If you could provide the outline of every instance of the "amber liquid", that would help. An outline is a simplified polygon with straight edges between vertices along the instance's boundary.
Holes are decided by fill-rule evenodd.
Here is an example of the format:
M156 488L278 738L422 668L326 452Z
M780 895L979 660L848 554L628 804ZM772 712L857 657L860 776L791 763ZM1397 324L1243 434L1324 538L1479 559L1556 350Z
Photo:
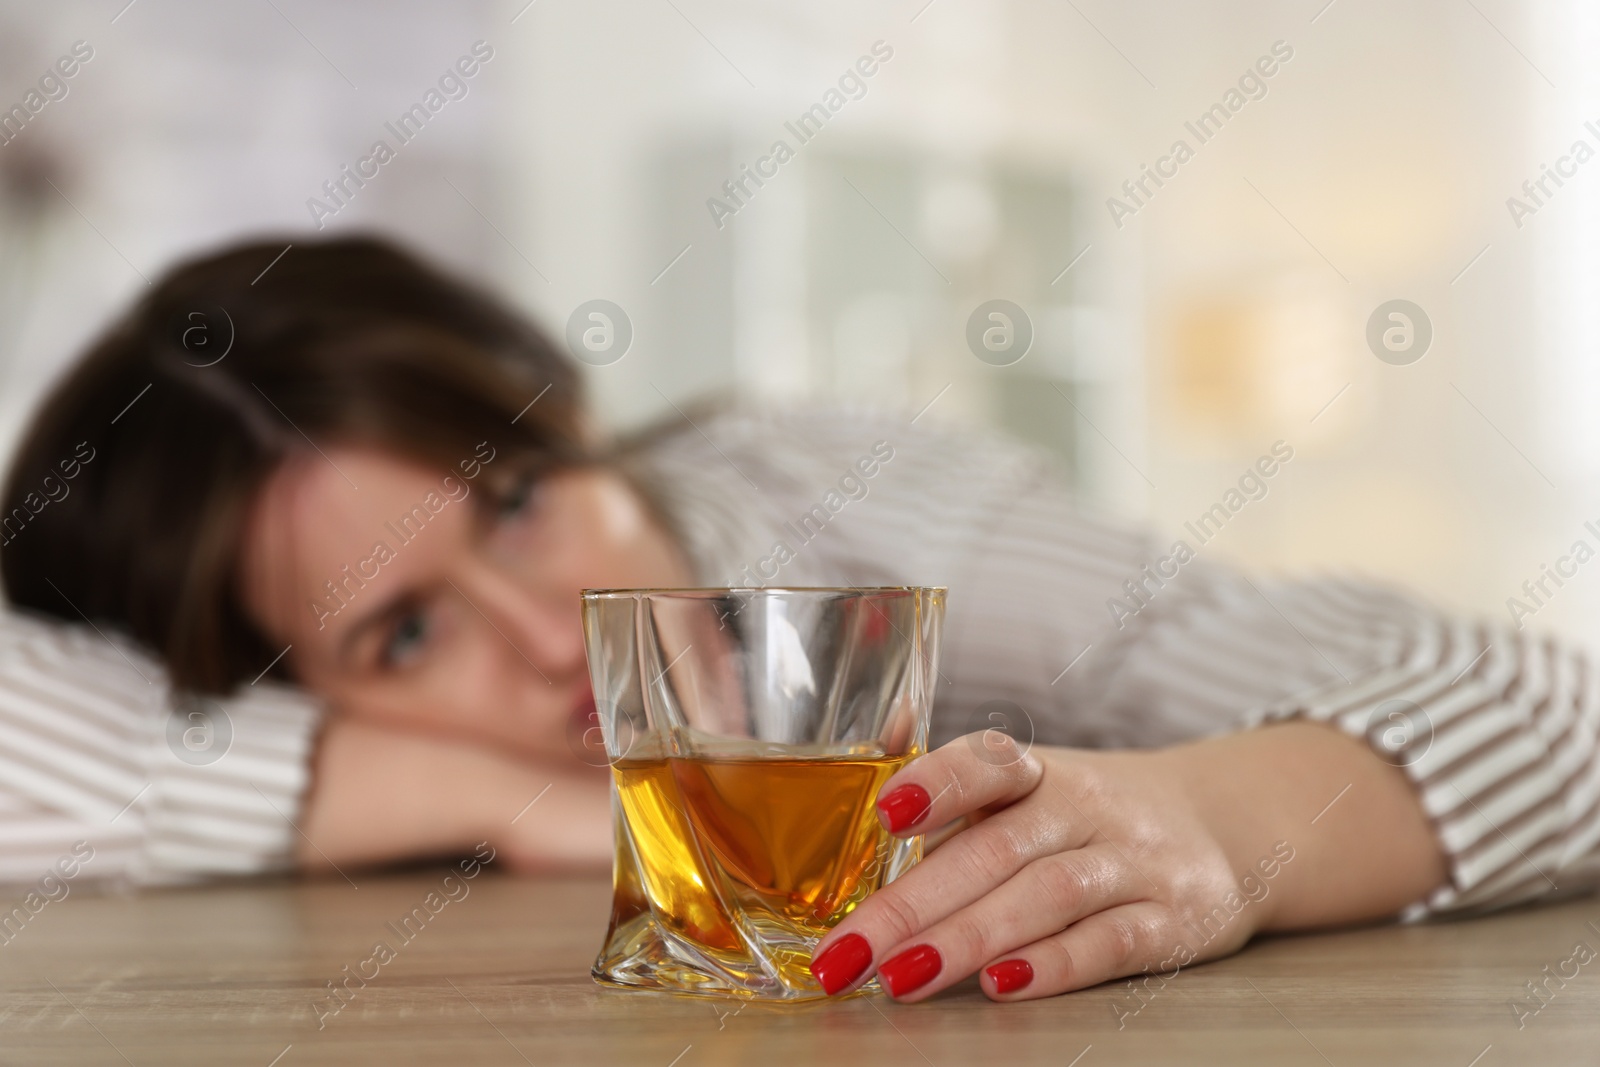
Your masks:
M775 962L788 979L806 983L809 946L885 880L890 841L873 808L881 785L912 758L906 755L794 758L678 757L618 761L612 768L630 845L619 835L618 873L612 925L650 909L666 928L713 956L729 960L748 955L750 947L738 931L759 930L762 941L790 944Z

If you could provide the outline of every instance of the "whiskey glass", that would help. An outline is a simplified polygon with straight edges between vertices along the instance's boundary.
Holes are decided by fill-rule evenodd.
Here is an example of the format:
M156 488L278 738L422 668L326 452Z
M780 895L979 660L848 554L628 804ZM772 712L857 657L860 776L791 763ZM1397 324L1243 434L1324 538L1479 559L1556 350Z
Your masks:
M890 776L926 749L946 592L932 587L620 590L584 590L582 604L588 665L611 775L615 850L613 900L609 931L591 973L602 984L628 988L789 1001L823 997L807 966L816 943L869 893L906 871L922 855L921 837L893 838L875 815L876 794Z

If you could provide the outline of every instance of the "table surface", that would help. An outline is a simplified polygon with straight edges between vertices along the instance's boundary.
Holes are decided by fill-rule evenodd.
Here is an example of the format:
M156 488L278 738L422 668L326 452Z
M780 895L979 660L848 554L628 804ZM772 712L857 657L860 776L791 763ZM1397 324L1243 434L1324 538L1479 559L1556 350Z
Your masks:
M1186 970L1141 1004L1123 982L1023 1004L993 1005L969 981L919 1005L899 1006L880 996L797 1006L746 1004L599 988L587 975L608 914L609 884L602 879L520 879L484 872L403 943L389 927L441 886L444 869L321 881L258 882L118 896L80 890L42 909L0 951L0 1064L298 1066L312 1064L618 1064L665 1067L761 1063L989 1064L1094 1067L1109 1064L1423 1064L1453 1067L1600 1062L1600 958L1585 967L1574 960L1574 946L1600 947L1600 900L1592 898L1470 921L1260 940L1236 957ZM368 959L380 939L395 953L335 1014L326 985ZM1536 1015L1525 983L1576 970L1547 982L1550 994ZM18 893L0 888L0 904L9 909Z

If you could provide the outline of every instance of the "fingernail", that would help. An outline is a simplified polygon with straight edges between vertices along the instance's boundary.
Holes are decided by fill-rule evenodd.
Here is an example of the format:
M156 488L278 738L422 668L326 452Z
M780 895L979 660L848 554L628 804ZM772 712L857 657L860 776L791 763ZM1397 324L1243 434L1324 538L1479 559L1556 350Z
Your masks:
M857 934L851 933L840 938L810 962L809 969L828 995L832 995L849 986L866 970L872 959L872 950L866 939Z
M1012 959L999 962L985 969L985 973L991 978L997 993L1004 994L1025 988L1032 980L1034 976L1033 968L1026 959Z
M897 787L882 796L876 804L882 819L889 832L899 832L914 826L926 818L931 808L931 800L927 791L917 784L905 784Z
M898 997L915 991L937 976L942 968L942 959L937 949L930 945L918 945L899 954L879 965L878 974L887 986L891 995Z

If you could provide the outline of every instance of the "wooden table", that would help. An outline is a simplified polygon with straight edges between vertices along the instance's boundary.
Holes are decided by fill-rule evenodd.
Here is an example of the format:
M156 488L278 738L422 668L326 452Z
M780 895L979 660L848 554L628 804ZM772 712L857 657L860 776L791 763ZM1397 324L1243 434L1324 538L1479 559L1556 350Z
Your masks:
M782 1007L602 990L587 975L607 915L609 884L597 879L517 879L484 873L402 945L389 926L440 885L442 871L417 871L345 881L254 883L97 897L82 889L44 909L0 951L0 1063L99 1065L504 1064L696 1067L714 1064L1052 1064L1422 1064L1455 1067L1600 1062L1600 957L1582 968L1519 1030L1512 1002L1533 1005L1523 984L1564 968L1578 941L1600 950L1600 898L1474 921L1407 928L1389 927L1262 941L1231 959L1184 971L1133 1015L1117 1016L1140 1004L1122 983L1026 1004L993 1005L969 982L923 1004L902 1007L875 995L838 1003ZM378 939L398 947L394 957L334 1015L324 984L367 959Z

